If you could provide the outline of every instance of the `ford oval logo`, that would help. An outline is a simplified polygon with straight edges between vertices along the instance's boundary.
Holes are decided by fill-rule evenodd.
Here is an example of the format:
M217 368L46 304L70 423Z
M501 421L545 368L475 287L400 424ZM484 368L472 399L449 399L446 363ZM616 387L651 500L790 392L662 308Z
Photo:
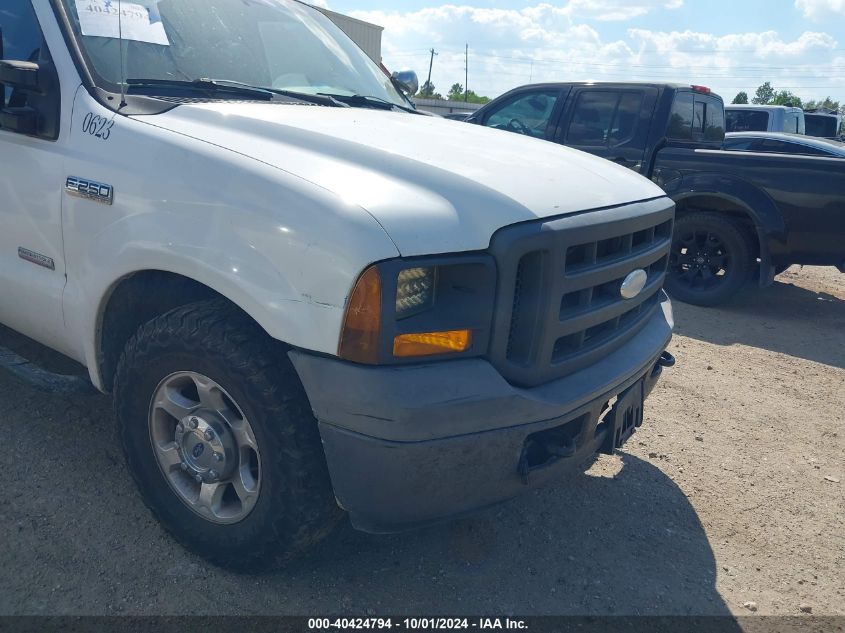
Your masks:
M627 300L636 298L643 290L648 280L648 275L646 271L642 269L638 269L629 274L622 283L620 291L621 297Z
M201 443L196 443L192 450L192 454L195 459L200 458L204 452L205 446Z

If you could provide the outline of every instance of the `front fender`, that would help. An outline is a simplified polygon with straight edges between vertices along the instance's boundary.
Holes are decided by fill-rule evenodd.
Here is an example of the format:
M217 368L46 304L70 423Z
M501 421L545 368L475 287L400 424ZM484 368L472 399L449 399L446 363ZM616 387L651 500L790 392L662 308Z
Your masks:
M786 236L786 228L782 214L770 196L753 184L737 176L708 172L699 172L690 174L684 174L682 178L666 183L666 192L676 203L695 197L714 197L723 199L746 210L756 226L768 237L785 242Z
M63 201L63 222L68 275L63 301L67 338L76 345L75 356L87 365L96 385L100 386L98 345L101 316L116 285L127 276L142 271L162 271L180 275L211 288L240 307L276 339L317 352L335 354L346 300L360 272L370 263L398 256L398 250L379 224L364 209L344 201L330 191L253 159L118 115L107 142L80 132L86 111L103 113L87 94L81 94L74 113L74 154L67 158L67 173L114 186L113 206L66 195Z
M222 295L246 312L272 337L298 347L328 354L335 354L343 318L346 298L366 261L355 263L332 261L334 277L330 285L315 283L315 274L309 270L331 262L320 247L313 246L313 258L304 256L296 263L281 269L279 259L268 255L257 239L246 241L234 231L228 234L220 233L192 241L186 238L192 218L168 217L168 225L175 235L166 241L161 239L161 219L155 214L146 214L110 227L91 241L89 252L80 269L80 275L68 283L65 295L65 310L68 328L80 333L81 351L96 386L102 386L102 377L98 375L99 341L103 313L114 290L126 277L139 272L153 270L176 274L200 283ZM395 251L387 250L380 255L395 256ZM132 235L132 243L124 241L127 234Z

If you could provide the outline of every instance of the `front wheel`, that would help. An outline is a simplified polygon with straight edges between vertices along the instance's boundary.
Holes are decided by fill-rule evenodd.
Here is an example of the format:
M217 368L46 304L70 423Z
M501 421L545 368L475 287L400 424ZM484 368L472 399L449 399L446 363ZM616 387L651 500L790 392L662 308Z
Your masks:
M718 213L703 212L680 216L676 221L665 290L674 298L687 303L703 306L712 306L725 302L739 292L751 275L757 263L753 251L753 244L746 228L739 222L728 216Z
M256 571L280 565L329 533L340 514L332 493L316 422L299 379L285 354L247 316L223 302L210 301L179 308L144 325L128 343L121 358L115 380L115 407L127 464L147 505L167 530L186 547L217 564L242 571Z

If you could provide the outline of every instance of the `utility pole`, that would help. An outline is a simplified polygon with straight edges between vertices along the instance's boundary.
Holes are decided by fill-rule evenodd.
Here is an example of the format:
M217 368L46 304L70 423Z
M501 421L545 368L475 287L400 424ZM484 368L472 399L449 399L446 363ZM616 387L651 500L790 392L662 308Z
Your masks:
M468 43L466 44L465 59L465 102L468 102L468 91L469 93L468 84Z
M428 79L425 86L425 90L430 94L424 94L424 96L431 96L432 91L431 88L431 79L433 66L433 62L434 56L438 55L433 47L430 51L431 55L430 62L430 66L428 75Z

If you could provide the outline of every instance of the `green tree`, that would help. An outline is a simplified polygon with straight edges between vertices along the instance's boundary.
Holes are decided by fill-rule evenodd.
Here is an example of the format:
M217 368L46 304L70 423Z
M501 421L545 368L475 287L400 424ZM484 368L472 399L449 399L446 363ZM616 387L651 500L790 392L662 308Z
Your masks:
M800 97L787 90L778 91L768 103L772 105L788 105L801 108L803 103Z
M737 104L748 105L749 101L748 93L743 91L738 93L731 103Z
M436 88L434 84L428 81L426 81L415 96L419 98L430 98L439 99L443 97L436 92Z
M841 108L839 101L833 101L829 95L828 97L821 101L812 100L805 102L804 107L805 110L820 109L827 109L835 112L839 112Z
M490 97L481 96L470 90L465 92L463 85L459 83L455 83L451 88L446 98L451 101L455 101L466 102L476 104L485 104L490 101Z
M463 85L459 83L456 83L452 85L446 99L453 101L464 101L464 89Z
M755 96L752 100L752 103L759 105L765 105L770 104L775 95L775 91L770 82L767 81L757 89Z

